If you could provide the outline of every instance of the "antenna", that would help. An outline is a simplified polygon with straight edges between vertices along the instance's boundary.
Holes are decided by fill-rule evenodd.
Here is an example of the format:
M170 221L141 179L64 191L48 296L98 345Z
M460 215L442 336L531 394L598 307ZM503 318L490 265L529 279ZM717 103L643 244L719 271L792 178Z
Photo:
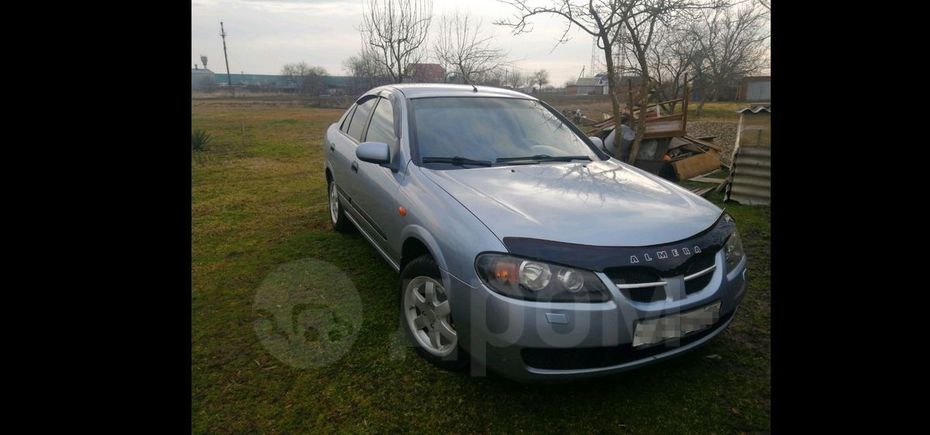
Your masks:
M226 35L223 26L223 22L221 22L221 32L220 36L222 37L223 43L224 56L226 65L228 85L231 89L231 78L229 70L227 51L226 47L225 38Z

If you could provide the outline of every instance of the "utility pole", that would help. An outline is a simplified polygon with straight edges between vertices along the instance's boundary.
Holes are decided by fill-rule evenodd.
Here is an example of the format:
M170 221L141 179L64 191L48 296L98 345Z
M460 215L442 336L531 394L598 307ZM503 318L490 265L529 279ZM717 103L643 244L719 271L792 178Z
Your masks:
M597 37L595 36L592 41L592 45L591 54L589 74L595 75L597 71L596 66L596 55L597 41Z
M221 22L221 35L223 42L223 46L225 62L227 71L227 75L228 85L230 88L232 87L231 82L231 78L229 70L227 51L226 47L225 38L226 35L223 26L223 22Z

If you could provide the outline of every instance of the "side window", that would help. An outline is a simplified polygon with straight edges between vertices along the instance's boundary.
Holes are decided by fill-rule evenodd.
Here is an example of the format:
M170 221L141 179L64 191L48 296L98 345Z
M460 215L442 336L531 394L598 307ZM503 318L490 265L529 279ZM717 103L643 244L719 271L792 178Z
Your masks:
M372 98L356 106L351 123L349 126L348 135L361 142L362 135L366 126L366 124L374 106L378 99L376 98Z
M393 110L390 101L384 98L379 98L379 102L372 117L365 141L370 141L385 142L393 148L397 140L394 129L394 123Z
M347 112L347 115L346 115L340 128L341 132L348 133L348 131L349 125L353 115L353 113L356 107L354 104Z

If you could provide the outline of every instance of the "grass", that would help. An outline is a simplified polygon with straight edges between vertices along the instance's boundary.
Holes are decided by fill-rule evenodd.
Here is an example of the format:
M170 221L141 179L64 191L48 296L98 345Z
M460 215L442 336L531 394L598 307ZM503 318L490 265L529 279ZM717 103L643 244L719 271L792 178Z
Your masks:
M657 365L591 381L557 385L524 385L493 376L480 378L440 371L416 356L399 338L395 274L359 233L339 234L329 229L321 140L325 127L340 116L341 110L308 108L288 103L192 101L192 127L212 134L211 146L193 160L192 249L192 432L197 433L282 432L535 432L728 433L770 430L770 370L769 209L725 205L737 220L750 261L750 285L742 307L728 330L699 350ZM256 309L257 295L282 264L319 264L320 260L336 267L357 291L362 309L362 323L346 334L356 337L351 349L337 363L317 368L297 368L282 362L260 343L256 329L267 313ZM324 274L325 269L313 269L309 273ZM710 198L719 204L719 195Z

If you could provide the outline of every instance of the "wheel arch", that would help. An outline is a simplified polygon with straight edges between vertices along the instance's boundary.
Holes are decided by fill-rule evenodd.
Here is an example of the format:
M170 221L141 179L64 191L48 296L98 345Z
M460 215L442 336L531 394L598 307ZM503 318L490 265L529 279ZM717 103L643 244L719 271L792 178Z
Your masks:
M400 269L403 270L404 266L419 255L430 254L443 273L445 275L448 268L440 247L435 238L424 228L418 225L412 225L405 228L402 232L402 243L400 263Z

